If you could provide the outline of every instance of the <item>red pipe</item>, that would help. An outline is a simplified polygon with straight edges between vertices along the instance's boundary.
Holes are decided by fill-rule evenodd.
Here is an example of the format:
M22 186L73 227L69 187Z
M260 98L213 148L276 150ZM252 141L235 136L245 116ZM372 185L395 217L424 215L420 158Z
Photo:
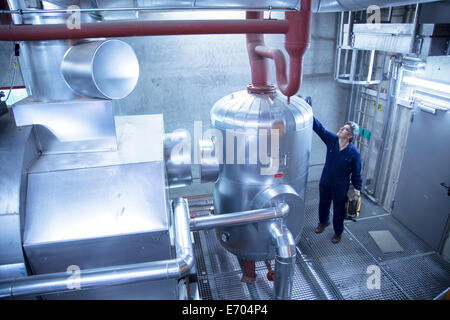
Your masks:
M254 33L285 34L288 32L288 22L284 20L178 20L171 21L138 21L116 22L86 23L82 24L80 29L68 29L65 24L42 25L0 25L0 41L32 41L76 39L108 37L150 36L167 35L219 34L250 34Z
M247 48L250 64L252 80L251 86L250 84L248 88L251 92L263 92L270 91L270 89L274 90L274 87L269 88L269 74L268 69L269 67L267 59L261 56L256 53L255 48L259 46L264 46L264 34L247 34L246 37ZM246 19L264 19L264 12L246 12Z
M285 48L290 58L289 79L286 70L286 60L281 50L267 47L263 45L259 45L254 48L255 53L261 57L273 59L275 63L277 83L281 92L288 97L288 102L290 96L296 94L301 84L302 70L302 65L303 57L310 44L311 9L311 0L301 0L301 12L286 12L285 17L289 24L289 30L285 38Z

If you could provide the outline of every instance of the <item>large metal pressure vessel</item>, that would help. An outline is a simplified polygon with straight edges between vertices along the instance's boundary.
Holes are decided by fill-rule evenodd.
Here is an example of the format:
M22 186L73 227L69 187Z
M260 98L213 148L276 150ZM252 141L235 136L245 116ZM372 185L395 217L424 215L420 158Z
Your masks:
M290 211L284 221L297 243L300 238L304 222L305 196L311 146L313 116L311 108L303 99L294 96L287 103L287 98L278 91L261 94L250 93L245 90L228 95L216 102L211 111L212 127L218 130L217 136L223 136L221 146L219 138L215 136L216 154L221 162L219 174L214 190L215 214L223 214L267 207L283 201L289 205ZM247 225L217 229L217 236L225 248L242 259L255 261L273 259L275 255L275 249L269 230L270 222L262 222ZM274 147L277 140L279 144L278 150Z

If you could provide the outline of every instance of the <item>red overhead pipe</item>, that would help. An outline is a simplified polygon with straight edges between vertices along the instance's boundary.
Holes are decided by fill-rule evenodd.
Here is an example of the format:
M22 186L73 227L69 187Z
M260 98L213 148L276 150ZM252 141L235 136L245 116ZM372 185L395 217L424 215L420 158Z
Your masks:
M247 20L185 20L163 21L139 21L117 22L87 23L82 24L80 29L70 29L64 24L42 25L0 25L0 41L34 41L114 37L172 35L217 34L247 34L247 46L252 74L252 84L248 86L250 91L257 92L272 92L275 88L269 82L267 58L273 59L276 66L277 82L281 92L289 98L297 92L301 83L302 59L310 43L311 5L311 0L301 0L301 12L285 12L286 20L262 20L264 13L256 12L247 12ZM280 50L266 47L264 43L264 33L273 34L286 34L285 48L290 58L290 65L289 80L286 74L286 63L284 55Z
M250 34L254 33L285 34L288 32L288 22L284 20L174 20L170 21L137 21L115 22L87 23L81 24L81 29L69 29L65 24L33 25L0 25L0 41L35 41L52 40L75 39L111 37L147 36L170 35L218 34Z
M303 56L310 44L311 7L311 0L301 0L301 12L286 12L285 17L289 24L289 29L285 39L285 48L290 58L289 79L286 72L286 60L281 50L267 47L262 44L254 47L254 52L261 57L273 59L275 63L277 83L280 90L283 94L287 96L289 102L289 97L297 93L301 83L302 67ZM250 59L254 56L249 53ZM252 73L255 71L252 68Z

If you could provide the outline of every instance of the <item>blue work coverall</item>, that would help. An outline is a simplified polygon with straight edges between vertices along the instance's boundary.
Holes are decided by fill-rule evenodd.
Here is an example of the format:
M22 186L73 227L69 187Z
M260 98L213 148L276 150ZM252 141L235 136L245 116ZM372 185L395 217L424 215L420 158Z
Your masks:
M327 152L325 165L321 177L319 187L320 192L319 213L319 220L321 224L327 224L329 220L329 211L332 200L333 202L333 226L336 235L341 235L344 228L345 208L345 204L347 200L347 194L349 187L351 181L355 189L361 190L361 163L360 152L356 146L350 142L348 146L340 151L339 148L339 139L337 135L326 130L318 120L314 117L313 129L327 146Z

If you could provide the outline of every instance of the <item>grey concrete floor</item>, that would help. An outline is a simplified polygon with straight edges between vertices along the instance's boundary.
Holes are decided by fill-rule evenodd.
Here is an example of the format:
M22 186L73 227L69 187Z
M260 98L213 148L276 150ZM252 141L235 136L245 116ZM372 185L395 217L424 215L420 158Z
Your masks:
M319 201L318 182L309 182L307 192L306 201L305 224L301 239L298 244L292 298L296 300L312 299L379 300L402 300L433 299L450 286L450 264L381 208L363 197L360 215L356 222L346 220L343 238L339 244L331 244L333 233L331 225L320 235L313 233L318 221L318 205ZM250 286L240 282L242 272L236 257L225 250L218 242L214 230L194 232L197 274L201 299L271 299L273 283L266 279L267 270L263 262L256 262L257 281ZM368 232L382 230L388 230L401 246L404 251L389 253L383 253ZM373 280L376 272L379 276L379 288ZM211 199L211 195L193 197L197 199ZM200 213L208 207L194 209Z

